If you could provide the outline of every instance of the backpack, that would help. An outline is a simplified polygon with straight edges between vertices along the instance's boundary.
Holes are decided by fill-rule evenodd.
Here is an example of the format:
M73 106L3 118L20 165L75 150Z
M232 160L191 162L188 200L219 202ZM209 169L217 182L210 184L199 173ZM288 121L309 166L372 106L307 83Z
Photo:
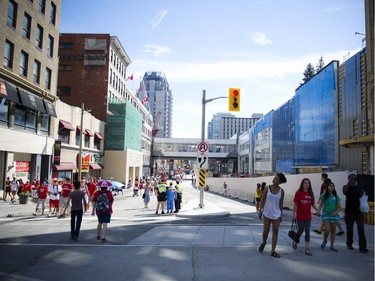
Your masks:
M100 213L108 213L110 204L109 201L107 194L107 192L100 192L97 199L96 206L96 211Z

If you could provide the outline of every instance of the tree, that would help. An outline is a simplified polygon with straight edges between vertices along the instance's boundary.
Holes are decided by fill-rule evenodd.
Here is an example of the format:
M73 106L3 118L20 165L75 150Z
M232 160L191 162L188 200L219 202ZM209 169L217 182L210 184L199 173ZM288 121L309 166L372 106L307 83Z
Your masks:
M317 65L316 66L316 72L319 72L324 66L323 56L321 56L321 58L319 60Z
M303 83L305 83L311 79L315 74L316 72L314 67L310 62L306 67L306 68L303 74L304 76L305 77L301 79L305 82Z

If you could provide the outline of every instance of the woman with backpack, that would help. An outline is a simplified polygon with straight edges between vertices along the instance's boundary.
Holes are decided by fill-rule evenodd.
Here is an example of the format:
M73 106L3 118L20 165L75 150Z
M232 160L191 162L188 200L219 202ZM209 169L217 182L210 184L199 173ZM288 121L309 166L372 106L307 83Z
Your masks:
M101 240L102 244L103 243L107 242L106 238L107 228L107 224L110 223L111 215L113 212L112 207L114 199L112 193L108 189L108 185L109 187L108 181L104 180L98 183L98 187L100 187L99 191L94 193L93 198L93 205L92 216L96 214L98 219L97 234L97 240Z

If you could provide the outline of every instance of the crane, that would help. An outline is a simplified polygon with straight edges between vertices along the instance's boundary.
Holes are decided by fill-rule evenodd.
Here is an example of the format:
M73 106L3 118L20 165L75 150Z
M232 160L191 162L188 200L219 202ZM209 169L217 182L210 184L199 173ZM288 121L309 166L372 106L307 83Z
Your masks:
M160 121L161 113L160 111L158 112L153 125L152 132L152 137L156 136L157 132L158 133L160 126Z

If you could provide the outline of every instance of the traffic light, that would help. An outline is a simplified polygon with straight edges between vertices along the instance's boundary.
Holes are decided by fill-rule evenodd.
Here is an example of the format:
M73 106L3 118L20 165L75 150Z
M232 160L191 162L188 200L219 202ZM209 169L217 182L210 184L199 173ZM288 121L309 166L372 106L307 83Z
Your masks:
M228 102L229 111L235 111L239 112L240 110L240 89L238 88L229 88L229 104Z

